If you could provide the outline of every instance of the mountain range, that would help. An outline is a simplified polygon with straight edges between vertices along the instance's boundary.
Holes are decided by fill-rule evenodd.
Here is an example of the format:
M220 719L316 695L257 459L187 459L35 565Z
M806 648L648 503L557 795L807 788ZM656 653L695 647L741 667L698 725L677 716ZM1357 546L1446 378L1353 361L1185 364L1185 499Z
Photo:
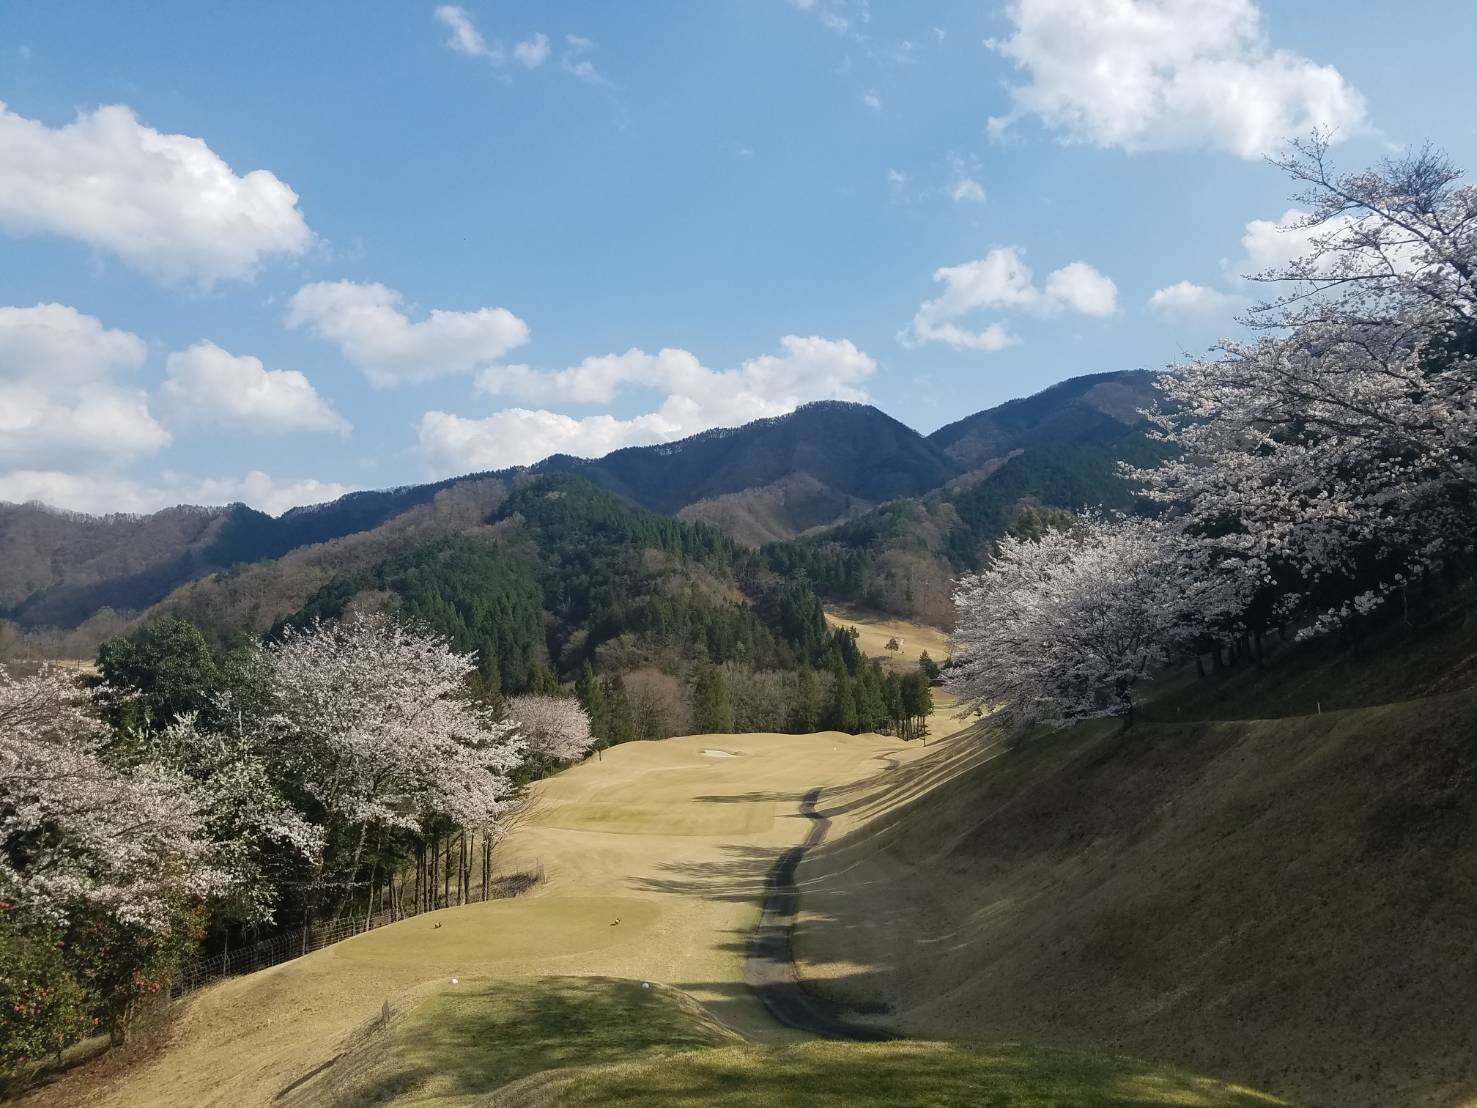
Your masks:
M421 485L352 493L326 504L292 509L276 519L241 504L215 508L180 506L145 515L86 516L35 504L0 504L0 617L25 630L96 625L101 635L138 616L167 611L258 632L299 607L331 578L434 539L486 527L501 500L529 482L550 475L576 475L648 511L714 525L746 547L764 547L778 566L807 570L825 595L942 622L949 575L977 564L980 551L1027 507L1075 508L1121 500L1127 495L1116 476L1116 462L1146 450L1139 411L1153 402L1152 374L1131 370L1072 378L1033 396L979 412L924 436L868 404L813 402L787 415L660 445L623 449L592 461L558 454L530 467L470 475Z

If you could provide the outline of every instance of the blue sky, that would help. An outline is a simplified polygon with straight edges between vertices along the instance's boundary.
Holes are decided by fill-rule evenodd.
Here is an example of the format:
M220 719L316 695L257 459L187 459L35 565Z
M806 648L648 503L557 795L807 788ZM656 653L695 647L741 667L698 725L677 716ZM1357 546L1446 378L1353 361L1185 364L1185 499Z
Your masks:
M1082 372L1161 365L1226 333L1249 290L1236 274L1286 253L1287 184L1259 155L1317 122L1337 125L1336 160L1352 169L1430 137L1468 167L1477 162L1468 50L1477 36L1477 4L1413 0L1399 20L1350 19L1348 4L1235 0L1020 0L1019 4L758 0L702 3L80 4L54 2L0 7L0 501L35 499L93 512L242 499L274 512L353 488L391 485L532 460L556 450L589 455L776 413L811 398L867 399L921 431Z

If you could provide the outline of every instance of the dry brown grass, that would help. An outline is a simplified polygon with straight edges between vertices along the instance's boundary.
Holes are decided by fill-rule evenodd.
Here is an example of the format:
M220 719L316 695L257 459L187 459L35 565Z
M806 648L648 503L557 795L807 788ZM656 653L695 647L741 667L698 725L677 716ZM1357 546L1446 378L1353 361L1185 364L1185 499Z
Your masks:
M1236 1079L1303 1103L1339 1106L1453 1105L1477 1098L1477 1042L1470 1033L1477 974L1471 927L1477 903L1477 690L1390 705L1268 720L1084 726L1015 751L955 740L899 770L885 788L866 782L826 794L840 814L832 841L801 866L803 918L795 946L808 983L838 1000L885 1009L877 1018L921 1037L1016 1036L1057 1045L1121 1050Z

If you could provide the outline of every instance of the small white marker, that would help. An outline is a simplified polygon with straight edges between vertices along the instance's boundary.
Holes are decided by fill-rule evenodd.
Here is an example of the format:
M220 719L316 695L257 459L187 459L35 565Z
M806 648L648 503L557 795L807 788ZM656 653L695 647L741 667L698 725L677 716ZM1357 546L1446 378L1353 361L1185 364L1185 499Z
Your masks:
M455 985L459 984L459 980L454 977L450 979L450 984Z

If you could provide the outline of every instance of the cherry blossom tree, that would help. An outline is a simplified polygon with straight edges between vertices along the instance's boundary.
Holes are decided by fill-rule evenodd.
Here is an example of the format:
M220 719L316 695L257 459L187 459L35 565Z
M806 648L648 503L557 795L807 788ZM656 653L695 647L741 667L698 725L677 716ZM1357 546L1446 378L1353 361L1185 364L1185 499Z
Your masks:
M529 694L511 698L507 705L508 718L517 724L520 733L526 741L529 759L545 770L561 763L578 760L588 753L594 743L589 716L577 699L537 694Z
M227 888L232 879L205 827L210 798L183 776L160 764L118 765L104 756L105 731L92 712L92 699L72 675L52 668L18 680L0 666L0 882L23 916L63 925L79 907L100 912L125 925L151 930L167 929L174 903L180 898L205 899Z
M468 695L468 681L475 671L474 657L452 651L443 638L407 627L379 614L364 614L336 623L314 623L304 630L288 630L280 641L265 648L268 655L273 761L309 804L308 815L318 821L336 852L318 867L321 881L337 866L339 882L353 883L369 836L404 831L424 836L438 819L469 829L490 830L515 794L509 775L521 762L525 744L513 722L501 722Z
M74 978L90 996L115 1041L122 1041L137 1005L164 987L166 975L194 942L207 905L238 886L230 855L209 833L211 795L171 767L154 762L122 763L106 747L107 732L95 715L93 699L73 675L50 669L17 680L0 666L0 903L0 925L19 928L25 936L56 935Z
M1201 633L1209 621L1226 618L1239 604L1237 581L1208 568L1198 550L1170 525L1147 519L1083 517L1069 529L1049 529L1036 540L1005 537L991 563L981 573L961 578L955 592L956 621L947 683L965 711L990 710L1013 730L1024 731L1038 725L1060 727L1082 719L1132 716L1134 687Z
M1290 231L1307 242L1306 252L1287 266L1255 275L1277 291L1250 315L1260 334L1247 342L1226 342L1212 356L1174 367L1159 384L1168 402L1153 418L1178 457L1154 469L1134 471L1148 496L1186 518L1217 557L1259 586L1275 585L1281 617L1302 609L1323 610L1315 631L1367 611L1455 549L1471 548L1477 520L1477 188L1458 186L1459 173L1430 148L1364 173L1339 176L1328 165L1324 138L1297 144L1280 165L1305 187L1306 216Z

